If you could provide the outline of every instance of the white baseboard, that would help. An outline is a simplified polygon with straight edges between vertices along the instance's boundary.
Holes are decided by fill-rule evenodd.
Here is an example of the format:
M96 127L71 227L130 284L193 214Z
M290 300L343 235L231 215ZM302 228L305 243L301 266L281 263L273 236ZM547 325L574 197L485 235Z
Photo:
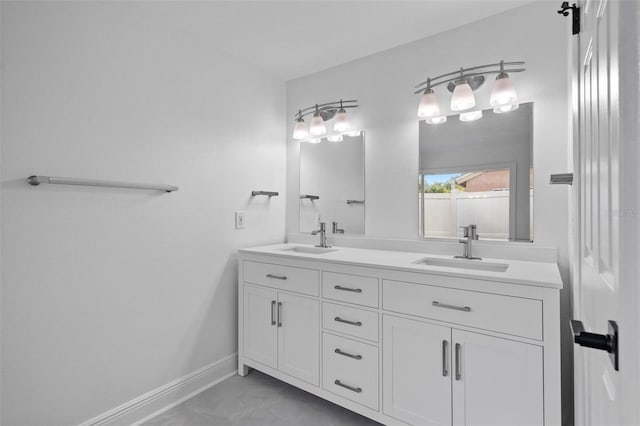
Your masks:
M149 392L82 423L78 426L92 426L139 425L213 386L223 380L237 373L237 352L222 359L207 365L197 370Z

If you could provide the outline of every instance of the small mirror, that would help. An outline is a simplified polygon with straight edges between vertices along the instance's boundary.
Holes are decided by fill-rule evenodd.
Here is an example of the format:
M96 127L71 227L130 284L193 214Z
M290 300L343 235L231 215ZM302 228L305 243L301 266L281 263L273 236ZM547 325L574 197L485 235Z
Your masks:
M319 143L302 142L300 148L300 187L299 214L300 232L308 233L319 228L319 222L326 222L327 233L348 234L363 234L365 209L364 200L364 132L360 132L352 136L344 135L341 142L330 142L324 139Z
M419 190L419 235L428 238L456 238L462 236L460 227L475 223L479 239L485 240L532 241L533 231L533 176L532 161L533 103L524 103L517 110L496 115L491 109L483 111L482 118L475 121L463 122L456 116L450 116L444 124L419 123L420 166L418 186Z

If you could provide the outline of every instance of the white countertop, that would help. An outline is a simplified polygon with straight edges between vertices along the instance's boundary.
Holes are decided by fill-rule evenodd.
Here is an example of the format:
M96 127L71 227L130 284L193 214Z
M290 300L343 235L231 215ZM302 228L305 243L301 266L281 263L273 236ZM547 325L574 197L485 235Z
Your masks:
M289 251L292 247L314 247L313 245L297 244L279 244L273 245L241 249L239 253L248 254L267 255L293 259L312 260L330 263L336 263L359 266L375 267L413 272L452 276L457 277L483 279L525 285L562 289L562 280L556 263L537 262L503 259L484 258L479 262L501 263L509 265L507 270L503 272L489 271L418 264L414 263L424 258L443 259L452 259L452 256L410 252L367 249L334 246L335 251L319 254L311 254Z

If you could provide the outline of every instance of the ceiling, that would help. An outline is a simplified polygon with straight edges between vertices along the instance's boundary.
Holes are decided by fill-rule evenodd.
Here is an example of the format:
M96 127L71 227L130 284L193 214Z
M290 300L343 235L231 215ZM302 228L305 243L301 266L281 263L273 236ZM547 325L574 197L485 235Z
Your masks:
M532 0L444 0L402 1L299 1L233 1L167 2L153 3L154 13L163 8L168 24L194 36L211 47L250 63L285 80L293 79L316 72L466 24L531 2Z

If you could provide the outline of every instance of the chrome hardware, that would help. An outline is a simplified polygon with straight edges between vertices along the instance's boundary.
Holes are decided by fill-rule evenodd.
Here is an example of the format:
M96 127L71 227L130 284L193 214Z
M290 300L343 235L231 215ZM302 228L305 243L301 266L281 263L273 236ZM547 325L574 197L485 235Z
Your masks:
M354 387L343 383L339 380L335 380L334 383L334 384L342 387L357 393L361 393L362 392L362 388L358 387Z
M279 195L279 193L274 191L252 191L251 194L252 197L262 195L270 197L277 196Z
M321 221L320 225L320 229L311 232L311 235L320 235L320 244L316 245L316 247L328 248L332 247L327 245L326 240L326 223Z
M599 334L586 332L583 324L581 321L571 320L570 324L575 343L579 344L581 346L601 350L608 352L611 361L616 371L619 371L619 339L617 322L609 320L608 323L608 334Z
M358 288L352 288L344 287L339 285L335 285L334 288L334 289L344 291L359 293L362 293L362 289Z
M359 355L355 355L344 352L337 348L336 348L334 352L337 354L341 355L358 360L361 360L363 356Z
M345 323L351 325L358 326L362 326L362 322L358 321L355 321L357 322L341 319L340 317L336 317L333 319L337 322Z
M274 299L271 303L271 325L276 325L275 316L275 312L274 314L276 302Z
M350 205L357 204L365 204L365 200L354 200L348 199L346 202L346 204Z
M455 380L460 381L462 376L461 373L461 346L458 342L455 345Z
M437 307L456 310L467 312L471 312L471 308L467 306L457 306L455 305L443 304L437 301L432 301L432 306Z
M306 194L304 195L300 195L300 199L308 199L312 201L314 200L318 200L319 198L319 196L315 195Z
M447 340L443 340L442 345L442 375L446 377L447 375L448 377L448 368L447 362L448 356L448 342Z
M344 234L344 229L339 229L338 226L338 222L334 222L336 221L332 222L332 233L335 234Z
M550 177L550 184L563 184L572 185L573 183L573 173L561 173L557 174L551 174Z
M278 302L277 307L277 327L282 327L282 302Z
M90 186L99 187L122 188L130 189L155 190L170 192L178 191L179 187L171 185L142 184L138 183L122 182L97 180L93 179L75 178L57 177L33 175L27 178L28 183L33 186L37 186L41 184L56 184L69 185Z
M459 239L459 243L464 244L463 251L463 255L459 256L454 256L454 258L460 258L472 260L481 260L481 257L473 257L472 252L472 244L473 240L478 240L478 236L476 230L476 225L471 224L467 226L460 226L463 230L463 238Z
M268 274L265 276L268 278L282 280L287 280L287 277L282 275Z

